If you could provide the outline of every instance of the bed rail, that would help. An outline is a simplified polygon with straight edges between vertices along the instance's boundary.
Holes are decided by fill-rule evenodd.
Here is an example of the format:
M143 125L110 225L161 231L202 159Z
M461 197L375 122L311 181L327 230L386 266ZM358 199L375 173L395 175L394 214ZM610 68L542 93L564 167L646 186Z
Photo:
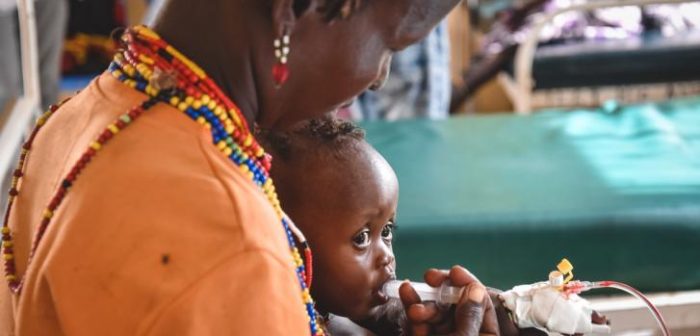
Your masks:
M532 113L532 91L534 87L534 81L532 74L534 58L541 33L545 26L558 16L565 13L575 11L583 11L613 7L634 6L639 6L659 4L675 4L693 2L693 0L603 0L599 1L591 1L585 4L581 4L559 9L551 13L544 14L540 14L535 18L535 22L532 29L528 34L516 52L514 70L515 81L513 82L503 76L499 78L505 84L507 93L511 95L516 113L526 115Z

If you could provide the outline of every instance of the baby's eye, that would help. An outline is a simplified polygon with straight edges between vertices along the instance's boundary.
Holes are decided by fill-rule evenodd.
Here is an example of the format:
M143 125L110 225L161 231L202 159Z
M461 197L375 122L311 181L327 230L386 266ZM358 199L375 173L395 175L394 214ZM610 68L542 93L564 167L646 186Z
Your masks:
M391 222L390 222L384 226L381 233L382 238L389 241L393 239L393 231L395 227L395 225Z
M370 244L370 236L369 231L370 230L366 229L357 234L353 239L353 244L358 248L365 248L369 246Z

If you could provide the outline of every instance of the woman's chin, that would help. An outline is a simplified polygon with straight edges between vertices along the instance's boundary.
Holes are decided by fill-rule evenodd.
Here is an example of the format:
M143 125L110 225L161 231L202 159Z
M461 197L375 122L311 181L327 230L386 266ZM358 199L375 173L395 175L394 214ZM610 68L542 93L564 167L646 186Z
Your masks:
M345 109L349 108L353 105L356 100L356 97L353 97L353 98L339 105L340 106L336 109Z

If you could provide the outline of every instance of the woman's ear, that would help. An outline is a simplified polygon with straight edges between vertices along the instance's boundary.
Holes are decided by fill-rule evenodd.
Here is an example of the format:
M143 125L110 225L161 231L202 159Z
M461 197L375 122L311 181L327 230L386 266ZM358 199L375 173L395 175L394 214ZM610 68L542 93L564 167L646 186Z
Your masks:
M274 34L279 37L292 32L296 22L296 15L294 11L294 6L295 0L272 0L272 21Z
M326 2L323 0L272 0L272 11L273 31L277 36L281 36L286 33L290 35L295 26L297 20L310 12L311 8L317 7L321 4L313 4L316 2Z

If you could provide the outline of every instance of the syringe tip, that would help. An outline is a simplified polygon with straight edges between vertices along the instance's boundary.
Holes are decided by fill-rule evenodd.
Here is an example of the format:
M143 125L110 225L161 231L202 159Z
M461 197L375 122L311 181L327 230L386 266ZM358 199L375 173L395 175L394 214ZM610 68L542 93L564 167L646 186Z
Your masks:
M400 287L403 282L404 281L395 280L391 280L386 282L383 286L381 291L389 298L400 299L399 290Z

